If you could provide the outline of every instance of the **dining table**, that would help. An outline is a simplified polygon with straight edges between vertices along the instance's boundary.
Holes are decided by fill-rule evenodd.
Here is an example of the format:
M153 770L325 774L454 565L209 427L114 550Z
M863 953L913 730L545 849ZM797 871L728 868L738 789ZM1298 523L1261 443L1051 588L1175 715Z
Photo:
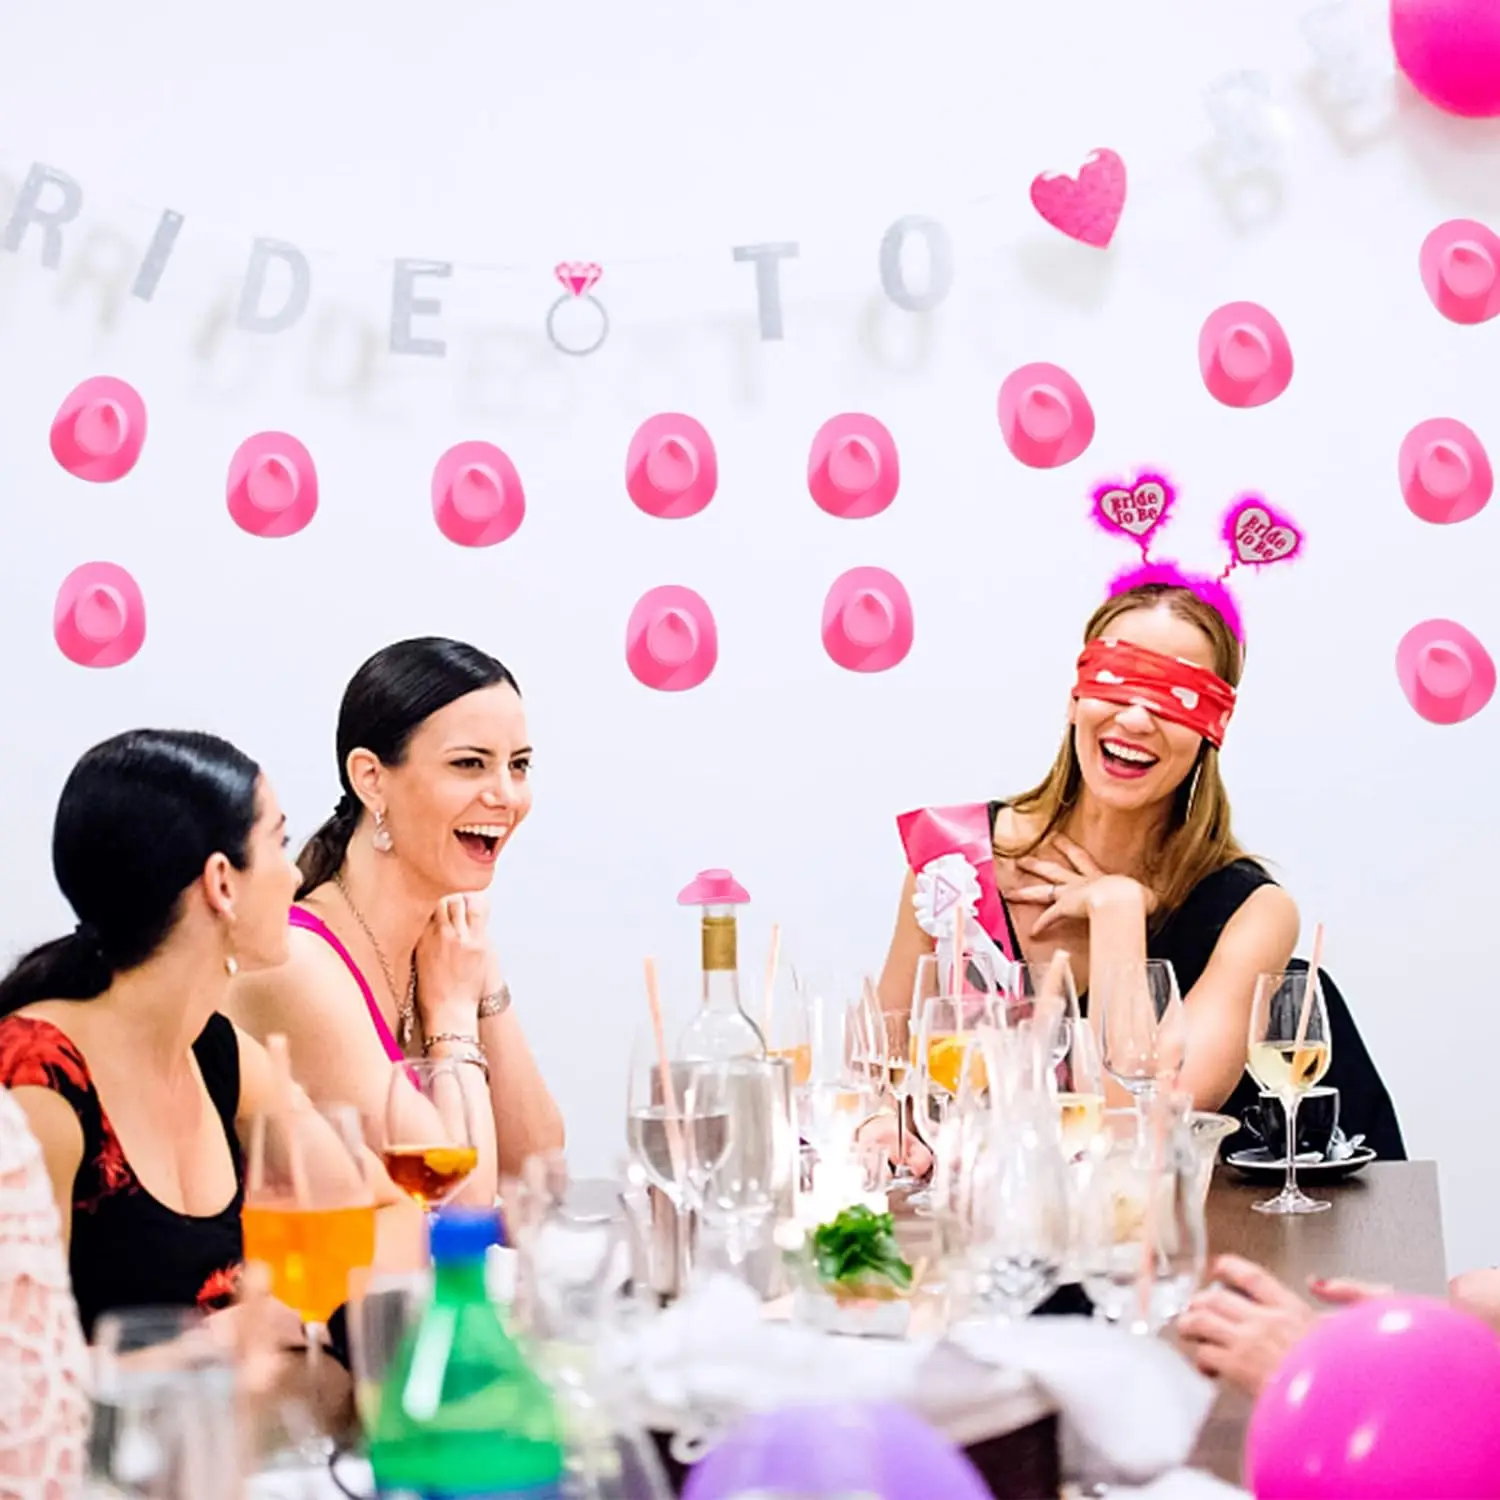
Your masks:
M1304 1296L1308 1277L1342 1277L1391 1286L1402 1292L1445 1297L1448 1280L1436 1162L1425 1161L1375 1162L1342 1182L1323 1184L1309 1178L1302 1186L1312 1196L1330 1200L1331 1210L1304 1216L1278 1216L1255 1212L1252 1205L1273 1195L1277 1185L1242 1180L1230 1167L1220 1163L1208 1196L1207 1234L1210 1257L1229 1252L1259 1263ZM1236 1485L1241 1482L1244 1442L1253 1402L1222 1383L1190 1463Z

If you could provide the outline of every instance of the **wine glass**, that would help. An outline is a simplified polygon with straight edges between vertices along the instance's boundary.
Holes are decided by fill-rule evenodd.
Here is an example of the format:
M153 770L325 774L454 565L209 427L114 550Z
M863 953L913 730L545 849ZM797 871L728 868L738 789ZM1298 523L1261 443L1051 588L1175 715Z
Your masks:
M961 972L955 977L952 963L944 963L944 956L936 953L923 955L919 958L913 985L912 1013L914 1025L925 1002L937 998L958 998L964 1002L964 1014L972 1018L974 1025L982 1018L993 1018L993 1002L1004 991L1007 975L985 952L965 953Z
M1103 1067L1134 1099L1138 1110L1144 1113L1147 1099L1163 1087L1172 1088L1183 1066L1186 1042L1186 1019L1174 969L1168 960L1148 959L1143 962L1120 965L1093 976L1090 989L1099 1006Z
M812 1042L807 990L802 976L794 965L783 962L779 967L766 1000L761 1025L765 1040L767 1057L784 1059L791 1066L794 1085L799 1085L807 1081L812 1069Z
M375 1250L375 1199L359 1114L352 1106L340 1104L313 1105L303 1094L282 1090L275 1108L250 1120L242 1228L245 1261L263 1264L271 1275L271 1296L297 1311L306 1328L309 1375L316 1371L330 1314L349 1300L351 1273L372 1266Z
M1309 1198L1297 1186L1295 1173L1297 1112L1302 1096L1322 1079L1331 1062L1331 1032L1321 984L1317 976L1308 971L1262 973L1256 979L1249 1030L1248 1069L1262 1088L1281 1099L1287 1130L1285 1185L1275 1198L1251 1205L1256 1211L1271 1214L1311 1214L1329 1209L1329 1201Z
M1075 1254L1085 1291L1094 1306L1094 1318L1142 1334L1155 1333L1182 1311L1201 1279L1206 1253L1204 1206L1198 1187L1197 1150L1185 1128L1189 1100L1167 1096L1150 1100L1146 1108L1110 1110L1090 1150Z
M398 1062L392 1068L387 1091L383 1161L390 1179L429 1214L448 1202L477 1167L478 1153L471 1113L459 1069L467 1065L452 1059L428 1059Z
M783 1067L774 1061L735 1060L718 1069L700 1071L688 1088L685 1112L693 1141L702 1141L697 1177L690 1176L694 1205L707 1225L722 1230L731 1265L738 1274L772 1212L790 1174L792 1145L787 1090Z
M642 1027L632 1047L627 1088L627 1144L632 1158L650 1183L667 1198L675 1212L677 1284L685 1287L690 1256L691 1163L705 1154L712 1160L722 1153L722 1144L709 1137L702 1142L705 1152L696 1151L697 1143L690 1135L685 1109L688 1093L699 1073L711 1070L717 1065L693 1061L663 1061L654 1028ZM693 1129L710 1137L718 1129L727 1141L727 1115L722 1115L718 1127L701 1114Z

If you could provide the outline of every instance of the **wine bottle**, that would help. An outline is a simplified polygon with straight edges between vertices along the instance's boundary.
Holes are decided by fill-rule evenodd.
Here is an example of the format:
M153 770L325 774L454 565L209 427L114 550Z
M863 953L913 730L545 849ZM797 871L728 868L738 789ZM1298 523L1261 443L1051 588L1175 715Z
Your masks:
M748 902L749 895L727 870L704 870L679 895L679 904L701 906L702 997L699 1011L682 1036L675 1055L683 1061L729 1061L741 1058L764 1059L767 1050L762 1033L743 1008L739 985L736 906Z

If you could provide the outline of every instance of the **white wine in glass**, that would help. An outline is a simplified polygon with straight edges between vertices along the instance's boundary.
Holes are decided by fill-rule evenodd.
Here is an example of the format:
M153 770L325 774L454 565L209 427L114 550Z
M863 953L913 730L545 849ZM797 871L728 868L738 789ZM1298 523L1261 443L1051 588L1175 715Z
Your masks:
M1258 1212L1280 1215L1301 1215L1325 1211L1332 1205L1326 1200L1315 1200L1302 1193L1296 1182L1296 1125L1298 1106L1303 1095L1323 1078L1331 1062L1331 1033L1320 981L1307 971L1263 973L1256 980L1248 1038L1248 1068L1261 1087L1280 1098L1287 1123L1286 1174L1283 1190L1274 1198L1251 1205Z

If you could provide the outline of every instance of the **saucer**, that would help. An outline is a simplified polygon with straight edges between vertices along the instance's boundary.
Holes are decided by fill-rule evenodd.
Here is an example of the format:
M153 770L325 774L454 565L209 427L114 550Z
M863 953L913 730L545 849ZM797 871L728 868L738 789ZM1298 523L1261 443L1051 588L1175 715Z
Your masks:
M1226 1163L1243 1176L1252 1180L1270 1183L1284 1180L1286 1169L1285 1157L1274 1156L1263 1147L1233 1152L1224 1158ZM1366 1147L1356 1150L1350 1157L1336 1161L1323 1160L1297 1163L1297 1178L1326 1182L1342 1180L1356 1173L1376 1159L1376 1151Z

